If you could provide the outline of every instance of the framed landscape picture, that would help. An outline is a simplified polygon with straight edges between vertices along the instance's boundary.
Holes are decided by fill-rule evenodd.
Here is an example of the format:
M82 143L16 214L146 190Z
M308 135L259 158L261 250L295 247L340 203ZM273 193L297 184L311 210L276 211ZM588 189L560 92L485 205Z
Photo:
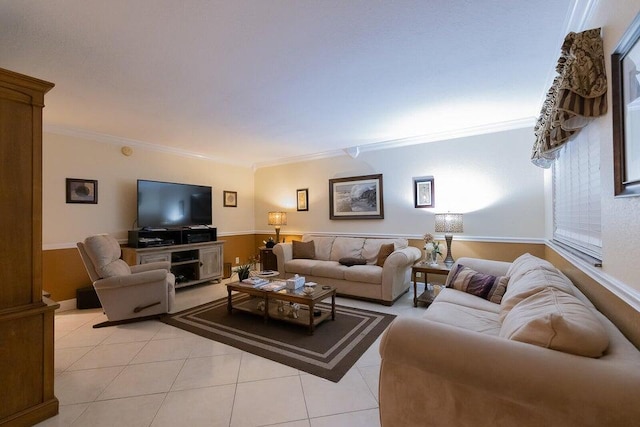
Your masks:
M73 203L96 204L98 203L98 184L97 180L80 179L72 178L66 178L66 203Z
M431 208L435 207L434 196L434 180L433 176L429 176L425 177L413 178L414 186L414 198L415 208Z
M383 181L382 174L376 174L374 175L358 176L354 177L333 179L329 180L330 219L384 219L383 198Z
M308 189L298 189L296 194L297 204L297 211L307 211L309 210L308 205Z

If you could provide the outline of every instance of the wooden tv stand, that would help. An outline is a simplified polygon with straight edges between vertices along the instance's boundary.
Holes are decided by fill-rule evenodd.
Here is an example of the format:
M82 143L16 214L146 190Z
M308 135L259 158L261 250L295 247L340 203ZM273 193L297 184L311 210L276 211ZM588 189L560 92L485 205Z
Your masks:
M189 286L213 280L220 281L223 275L223 247L224 241L213 241L207 242L142 248L122 247L123 259L130 265L134 265L160 261L171 261L171 271L176 277L176 288Z

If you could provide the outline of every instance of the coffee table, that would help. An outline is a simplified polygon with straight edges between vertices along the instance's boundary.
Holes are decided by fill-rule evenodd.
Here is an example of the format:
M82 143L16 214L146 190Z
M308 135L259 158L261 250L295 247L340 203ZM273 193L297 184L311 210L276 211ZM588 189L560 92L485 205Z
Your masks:
M262 316L265 322L271 319L307 326L309 334L313 334L316 326L328 318L335 321L335 304L336 288L331 286L316 286L312 294L305 294L302 288L294 290L282 289L278 291L268 291L244 285L238 282L226 284L228 293L227 304L227 309L230 314L235 310L243 311ZM331 310L319 309L319 315L314 315L315 305L328 297L331 297ZM255 297L248 300L233 304L232 295L234 291ZM291 317L286 302L300 305L297 318Z

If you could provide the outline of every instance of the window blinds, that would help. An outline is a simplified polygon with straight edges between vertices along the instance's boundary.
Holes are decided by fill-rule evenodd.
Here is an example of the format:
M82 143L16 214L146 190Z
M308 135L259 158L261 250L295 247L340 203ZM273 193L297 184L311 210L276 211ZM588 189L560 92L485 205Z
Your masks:
M562 146L560 154L553 164L553 203L554 239L598 260L602 260L601 217L600 149L598 138L591 138L583 133L584 138L575 138Z

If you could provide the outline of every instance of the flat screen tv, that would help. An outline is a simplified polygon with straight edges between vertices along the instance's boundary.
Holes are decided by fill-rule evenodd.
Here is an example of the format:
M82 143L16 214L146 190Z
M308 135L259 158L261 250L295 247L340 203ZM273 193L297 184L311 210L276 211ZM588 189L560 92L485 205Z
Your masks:
M205 225L212 225L212 187L205 186L145 180L137 180L137 218L138 226L142 228L163 228Z

